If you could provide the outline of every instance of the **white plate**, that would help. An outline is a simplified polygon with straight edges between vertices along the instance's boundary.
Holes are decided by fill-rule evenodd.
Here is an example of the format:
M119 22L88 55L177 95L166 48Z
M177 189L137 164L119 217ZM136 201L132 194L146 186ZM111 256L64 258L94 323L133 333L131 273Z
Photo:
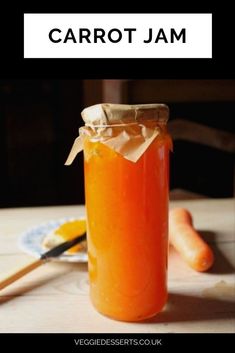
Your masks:
M47 234L55 229L63 223L67 221L74 220L76 218L64 218L57 220L51 220L46 223L41 224L34 227L26 231L20 236L19 243L19 247L25 252L35 257L39 258L43 253L47 251L42 247L42 243L43 239ZM56 261L79 262L87 262L88 260L87 251L81 251L77 253L71 254L65 253L52 260ZM85 218L80 218L83 219Z

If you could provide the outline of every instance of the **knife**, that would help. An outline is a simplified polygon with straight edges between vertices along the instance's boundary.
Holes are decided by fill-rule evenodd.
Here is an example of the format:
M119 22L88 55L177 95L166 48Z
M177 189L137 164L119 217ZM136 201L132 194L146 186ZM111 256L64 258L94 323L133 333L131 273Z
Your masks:
M34 259L27 263L27 264L2 275L0 275L0 290L15 282L17 280L38 267L56 257L57 257L72 247L80 243L86 239L86 233L83 234L76 237L71 240L66 241L53 248L46 252L41 255L39 259Z

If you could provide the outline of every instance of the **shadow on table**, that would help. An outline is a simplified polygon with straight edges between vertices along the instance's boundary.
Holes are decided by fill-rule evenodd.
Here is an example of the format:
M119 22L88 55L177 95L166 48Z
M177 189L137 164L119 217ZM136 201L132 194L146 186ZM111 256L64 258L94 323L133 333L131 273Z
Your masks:
M198 297L189 295L184 295L176 293L170 293L168 303L164 311L160 312L156 316L141 323L166 323L164 324L177 322L196 321L211 320L229 318L235 318L235 297L233 300L229 301L222 300L202 297Z
M168 303L164 311L160 312L157 316L151 319L144 321L146 323L165 323L193 321L211 320L229 318L235 318L235 287L223 281L221 276L221 281L215 285L215 287L204 290L204 296L197 296L174 293L169 293ZM207 243L213 248L215 259L214 265L208 273L209 274L229 274L234 273L235 270L233 264L228 259L219 247L219 244L224 242L218 240L215 232L203 230L198 230ZM230 246L234 246L233 241Z
M215 257L215 261L212 267L208 273L213 274L230 274L235 272L235 269L233 265L227 258L223 253L221 249L219 249L219 244L223 242L223 241L218 241L216 238L216 233L211 231L202 230L198 230L198 231L203 238L212 248L214 252ZM235 247L234 242L230 241L227 242L232 244L230 245L234 247ZM225 244L227 241L224 242Z

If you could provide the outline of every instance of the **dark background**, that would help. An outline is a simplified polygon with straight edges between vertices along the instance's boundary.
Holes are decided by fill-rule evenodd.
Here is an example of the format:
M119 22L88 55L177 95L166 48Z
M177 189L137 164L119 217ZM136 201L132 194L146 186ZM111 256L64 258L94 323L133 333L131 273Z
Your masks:
M171 170L170 187L173 192L179 189L185 193L193 193L195 197L232 197L234 193L234 138L235 96L235 80L100 80L56 79L0 80L0 154L1 162L0 185L0 207L9 207L84 203L83 176L83 158L81 152L70 167L65 167L64 163L74 140L78 133L78 127L82 125L80 113L85 106L105 101L135 104L140 103L163 102L169 105L171 113L169 128L174 140L174 150L171 156ZM179 135L173 123L183 119L183 126L180 130L185 136ZM200 127L209 127L205 132L206 140L201 140L200 131ZM192 122L198 124L190 126ZM214 135L210 136L211 130Z
M75 80L1 80L0 85L0 150L1 162L0 185L0 207L6 207L80 203L84 203L83 188L83 167L81 153L70 168L65 167L64 163L74 139L77 135L82 105L82 82Z

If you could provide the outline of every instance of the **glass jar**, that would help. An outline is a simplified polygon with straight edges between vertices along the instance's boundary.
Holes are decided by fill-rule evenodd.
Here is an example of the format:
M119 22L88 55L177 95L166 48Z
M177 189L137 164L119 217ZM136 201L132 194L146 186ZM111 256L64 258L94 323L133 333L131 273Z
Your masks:
M91 299L94 306L99 312L114 319L126 321L139 321L153 316L161 310L167 301L167 265L168 243L168 193L169 151L171 147L171 140L166 130L166 123L169 111L165 109L164 118L159 119L159 109L158 104L155 109L142 106L143 113L136 120L136 114L129 113L128 119L123 119L121 105L120 107L120 119L107 124L87 126L82 133L84 156L85 184L85 194L87 218L88 260ZM157 131L156 135L151 141L147 147L142 148L148 139L145 131ZM122 140L127 136L125 144Z

